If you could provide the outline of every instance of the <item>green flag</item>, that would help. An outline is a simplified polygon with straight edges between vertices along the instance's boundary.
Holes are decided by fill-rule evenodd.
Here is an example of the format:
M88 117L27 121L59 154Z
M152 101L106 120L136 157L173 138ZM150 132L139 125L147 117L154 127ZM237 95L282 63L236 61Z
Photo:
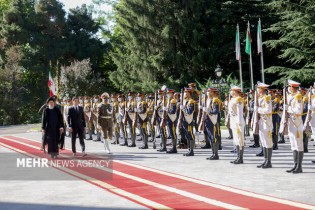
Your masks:
M248 25L246 36L246 43L245 52L250 55L251 51L251 44L252 40L250 34L249 22Z

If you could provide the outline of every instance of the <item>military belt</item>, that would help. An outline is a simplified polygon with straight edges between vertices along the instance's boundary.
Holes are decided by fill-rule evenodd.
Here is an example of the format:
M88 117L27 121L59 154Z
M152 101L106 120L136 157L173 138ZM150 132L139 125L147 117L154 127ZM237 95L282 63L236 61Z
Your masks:
M102 116L99 118L107 119L111 119L113 117L109 116Z

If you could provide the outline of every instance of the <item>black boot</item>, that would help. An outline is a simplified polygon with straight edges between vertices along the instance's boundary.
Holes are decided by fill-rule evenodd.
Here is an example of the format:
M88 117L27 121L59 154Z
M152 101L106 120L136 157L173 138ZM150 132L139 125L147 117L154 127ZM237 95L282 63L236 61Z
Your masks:
M304 153L308 153L308 136L304 131L303 134L303 141L304 149Z
M176 145L177 143L176 139L172 139L172 149L171 149L166 152L171 154L172 153L177 153Z
M264 156L263 152L263 148L260 153L256 154L256 156L260 156L258 157L263 156Z
M190 153L190 145L191 143L188 139L187 144L188 152L182 155L185 156Z
M190 143L190 149L189 153L186 154L186 156L194 156L194 149L195 143L196 142L192 141Z
M298 151L297 154L297 166L295 170L294 169L293 174L302 173L302 164L304 153L303 151Z
M239 159L240 157L240 147L238 146L236 146L237 158L236 160L232 161L230 161L230 163L235 164L235 161L236 163Z
M248 147L255 148L260 147L259 142L259 135L253 134L254 142L254 144Z
M271 149L275 150L278 150L278 142L277 135L272 135L273 143L273 148Z
M138 148L140 149L148 149L148 145L146 145L148 144L144 145L141 147Z
M210 149L211 147L210 143L206 140L206 144L202 147L200 148L203 149Z
M272 168L271 160L273 148L266 148L267 154L267 162L261 167L264 169L268 168Z
M285 171L289 173L290 173L294 171L297 167L297 155L298 153L295 149L293 152L294 166L292 169Z
M280 144L286 143L285 142L284 135L281 135L281 140L277 142Z
M264 162L261 164L257 166L257 168L261 168L262 166L266 164L267 160L267 148L263 147L262 147L264 158Z
M219 160L218 149L219 151L219 142L215 142L213 145L214 149L214 154L211 158L210 156L210 160Z
M244 150L244 146L243 146L239 148L239 154L240 152L239 159L233 163L236 164L243 164L243 158Z

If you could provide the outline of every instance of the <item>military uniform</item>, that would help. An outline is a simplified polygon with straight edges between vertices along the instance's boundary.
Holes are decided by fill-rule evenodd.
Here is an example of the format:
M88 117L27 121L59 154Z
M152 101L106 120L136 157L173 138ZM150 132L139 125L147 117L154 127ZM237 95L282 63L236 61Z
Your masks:
M231 163L236 164L241 164L243 163L244 143L244 127L245 123L243 115L243 99L239 96L237 96L230 99L229 103L229 107L228 107L230 119L230 128L232 129L233 135L233 142L236 147L237 151L238 157L235 161L231 161ZM240 92L241 88L236 86L232 86L231 89L233 91Z
M97 120L98 124L101 129L103 138L104 140L104 144L105 150L107 150L109 154L110 152L108 142L112 140L113 130L113 116L114 118L113 112L113 108L111 104L105 102L104 100L108 100L110 98L109 97L108 93L103 93L101 97L102 97L103 102L102 103L98 105L97 116Z
M180 107L181 110L183 115L182 119L180 119L185 137L187 139L188 147L189 150L188 153L184 154L184 156L194 156L195 138L193 131L193 119L195 108L195 101L190 97L192 96L187 96L187 97L184 102L184 105ZM191 88L185 88L185 94L193 92Z
M127 109L127 116L128 114L127 122L128 124L131 137L131 144L128 145L128 147L136 147L135 141L136 139L136 132L135 127L133 121L134 123L135 117L135 112L136 104L134 100L133 96L130 92L128 95L130 97L126 107Z
M271 162L272 152L273 143L272 138L272 130L273 126L272 117L272 105L271 96L263 94L258 99L258 106L255 105L254 110L256 112L259 114L259 119L258 123L259 129L259 137L262 145L264 158L264 162L256 167L261 168L271 168L272 166ZM264 89L270 86L263 83L258 83L258 88Z
M167 113L166 125L167 125L168 132L171 138L172 142L172 149L168 150L167 153L177 153L177 147L176 149L177 141L177 136L176 132L177 120L178 116L177 115L177 100L172 96L169 97L168 102L167 108L166 106L165 109ZM173 95L174 94L174 90L172 89L167 89L168 93Z
M160 145L160 149L157 151L162 152L163 152L167 151L166 146L167 137L166 133L166 129L164 126L163 128L160 126L163 119L163 114L164 110L163 109L165 105L166 104L163 104L162 94L164 94L164 91L160 90L159 91L158 93L159 99L155 108L157 112L157 125L159 132L161 140Z
M117 95L112 94L114 95L112 95L113 105L113 114L115 118L115 120L113 120L114 127L115 141L110 144L119 144L120 131L119 114L119 103L117 99Z
M218 117L217 121L217 125L216 123L217 128L217 132L219 145L219 150L222 150L222 141L221 128L220 123L221 125L221 114L223 106L223 103L219 97L220 94L218 89L215 89L215 94L216 94L214 98L214 99L218 101L219 110L218 112L217 119Z
M92 105L92 107L91 118L94 125L94 127L96 131L97 139L93 141L101 141L101 136L100 127L99 129L97 121L98 117L98 108L100 103L99 102L99 96L94 96L94 101Z
M205 129L206 137L208 138L207 141L211 143L212 153L213 153L211 157L206 159L211 160L218 160L219 158L218 152L219 148L219 136L218 123L219 105L220 101L218 98L214 97L213 98L209 97L207 101L206 105L203 109L206 115L205 120ZM208 91L215 91L215 89L213 88L209 88Z
M273 150L278 150L278 137L279 135L280 119L279 113L280 109L280 99L278 98L274 98L272 102L272 119L273 127L272 132L273 146Z
M286 172L301 173L302 171L302 163L304 154L303 137L303 123L302 119L303 109L303 99L301 94L293 91L290 91L293 93L288 95L288 104L283 106L286 106L289 117L288 118L288 124L287 122L288 130L288 134L290 141L291 147L292 152L293 150L294 163L294 167L291 169ZM300 83L298 83L292 80L288 80L289 84L293 90L299 87Z
M123 96L121 95L119 95L118 100L119 101L118 108L118 112L117 125L120 129L123 135L124 143L120 145L123 146L128 146L127 138L127 134L126 127L124 124L125 112L126 103L124 99L123 101Z
M302 116L303 126L304 124L305 123L308 110L308 97L306 96L305 95L307 91L305 88L300 87L300 92L302 93L303 97L303 112ZM309 137L305 130L303 128L303 139L304 153L308 153L308 139Z
M151 136L151 138L150 142L156 141L155 140L155 128L153 124L151 122L154 110L154 104L155 106L154 102L153 97L152 95L149 95L149 99L147 101L148 106L147 111L147 116L148 120L147 127L149 136Z
M143 143L142 147L139 147L139 149L148 149L148 137L147 124L148 120L147 113L147 102L142 98L143 96L143 94L138 94L138 101L136 110L137 118L136 116L138 127L138 128L140 131L140 133Z
M195 89L196 85L196 83L192 83L188 84L190 89L191 87L192 89L191 94L191 98L193 99L195 104L194 105L195 110L194 111L193 121L193 125L195 128L196 132L198 132L197 117L198 117L199 107L199 103L198 105L200 93L199 91Z
M86 128L86 133L90 134L89 135L89 138L86 138L86 135L85 138L86 140L90 140L94 139L92 137L92 125L91 110L92 110L90 98L87 96L85 97L84 106L84 114L87 127Z

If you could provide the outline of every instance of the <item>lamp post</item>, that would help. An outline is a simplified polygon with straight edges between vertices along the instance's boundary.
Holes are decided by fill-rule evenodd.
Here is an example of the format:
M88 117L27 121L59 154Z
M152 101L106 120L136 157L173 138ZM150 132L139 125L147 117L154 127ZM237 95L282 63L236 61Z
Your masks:
M217 68L215 69L216 77L217 77L216 79L212 81L212 83L214 86L219 88L220 90L220 100L221 98L222 87L226 86L226 84L227 84L225 79L220 77L222 77L222 74L223 70L220 65L217 65Z

